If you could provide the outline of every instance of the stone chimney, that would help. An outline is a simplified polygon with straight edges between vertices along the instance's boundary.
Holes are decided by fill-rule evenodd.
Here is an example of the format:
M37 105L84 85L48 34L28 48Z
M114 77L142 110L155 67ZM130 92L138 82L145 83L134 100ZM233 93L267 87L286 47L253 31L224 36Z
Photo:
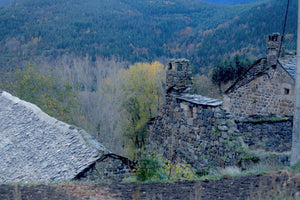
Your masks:
M282 38L279 33L273 33L273 34L268 36L267 41L267 48L266 52L268 65L271 66L276 66L278 57L279 54L279 57L283 57L284 55L284 44L282 44L281 49L280 51L280 45Z
M169 61L169 65L167 69L166 76L166 92L169 93L174 93L178 94L182 93L186 93L191 89L192 83L192 75L191 68L189 60L185 59L172 59Z

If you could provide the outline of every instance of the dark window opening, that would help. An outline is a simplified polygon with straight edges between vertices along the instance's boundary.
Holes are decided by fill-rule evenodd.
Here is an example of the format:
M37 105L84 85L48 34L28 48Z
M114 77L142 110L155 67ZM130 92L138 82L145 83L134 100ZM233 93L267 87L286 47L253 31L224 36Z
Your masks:
M172 64L170 62L169 64L169 70L173 69L172 68Z
M286 88L284 88L284 94L287 95L290 93L290 90Z
M269 36L269 41L278 41L278 35L271 35L273 36Z

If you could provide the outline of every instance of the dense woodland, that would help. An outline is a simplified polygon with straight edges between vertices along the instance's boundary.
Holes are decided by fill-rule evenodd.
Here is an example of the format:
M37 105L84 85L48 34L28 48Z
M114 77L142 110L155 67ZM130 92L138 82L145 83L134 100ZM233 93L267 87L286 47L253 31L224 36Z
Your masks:
M282 32L287 1L279 0L262 0L239 4L235 0L227 1L228 5L218 5L219 1L206 2L197 0L156 0L152 1L134 0L63 0L59 1L39 0L24 0L10 1L2 1L0 11L0 88L8 91L19 97L36 104L50 114L64 121L75 124L86 129L102 143L116 153L136 157L138 150L145 144L146 122L157 114L164 100L164 85L165 71L164 66L169 58L187 57L193 65L194 81L193 92L213 97L220 97L220 86L234 80L254 59L265 55L266 36L274 32ZM297 1L291 1L287 19L285 44L288 49L296 49ZM218 71L221 78L227 70L236 70L234 76L229 80L213 78Z
M144 61L150 62L157 59L177 57L186 57L190 59L195 67L196 72L208 69L216 59L231 56L237 53L258 56L264 55L265 39L267 34L275 32L282 32L286 1L272 0L260 1L244 4L221 6L194 0L184 1L179 0L167 1L131 1L127 0L95 1L67 0L56 2L43 0L39 1L29 0L21 0L14 4L0 8L0 25L3 29L0 33L0 49L1 55L0 60L2 67L11 68L11 64L19 64L20 60L28 59L38 56L55 56L70 52L83 56L87 54L93 61L98 54L107 57L115 56L131 62ZM296 1L291 1L286 32L291 37L295 39L296 13L297 8Z
M217 4L226 5L231 4L244 3L253 2L258 0L224 0L226 1L222 0L204 0L207 2Z

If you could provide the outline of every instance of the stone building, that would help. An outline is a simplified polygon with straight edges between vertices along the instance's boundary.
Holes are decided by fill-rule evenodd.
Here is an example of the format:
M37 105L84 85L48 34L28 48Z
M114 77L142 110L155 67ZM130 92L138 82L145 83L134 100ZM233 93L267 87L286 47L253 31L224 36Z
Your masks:
M66 180L80 180L83 178L86 180L103 180L107 179L119 181L130 171L132 162L124 157L116 155L111 152L91 137L88 133L81 129L57 120L43 112L35 105L19 99L4 91L0 91L0 152L1 156L0 163L0 183L13 183L20 182L22 183L41 182L45 183Z
M169 62L166 78L166 101L159 115L154 119L149 122L148 129L148 134L150 146L157 150L169 159L173 161L184 161L191 164L194 168L201 169L210 166L223 166L234 165L238 160L238 153L235 152L241 147L238 139L239 133L231 115L222 108L222 101L204 97L200 95L193 95L188 93L192 84L191 71L191 67L188 60L184 59L174 59Z
M249 116L258 115L262 116L273 115L292 115L294 107L295 74L296 66L296 55L284 55L283 44L281 50L280 49L282 36L278 34L273 34L267 37L267 44L266 57L258 60L240 77L235 82L235 83L226 90L224 96L224 108L231 113L236 118L246 118Z

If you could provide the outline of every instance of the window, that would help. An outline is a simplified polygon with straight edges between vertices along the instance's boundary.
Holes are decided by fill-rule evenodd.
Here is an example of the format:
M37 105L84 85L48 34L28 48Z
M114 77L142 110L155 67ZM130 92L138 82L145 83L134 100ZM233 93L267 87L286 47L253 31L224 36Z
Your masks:
M284 94L287 95L291 92L290 91L288 88L284 88Z

